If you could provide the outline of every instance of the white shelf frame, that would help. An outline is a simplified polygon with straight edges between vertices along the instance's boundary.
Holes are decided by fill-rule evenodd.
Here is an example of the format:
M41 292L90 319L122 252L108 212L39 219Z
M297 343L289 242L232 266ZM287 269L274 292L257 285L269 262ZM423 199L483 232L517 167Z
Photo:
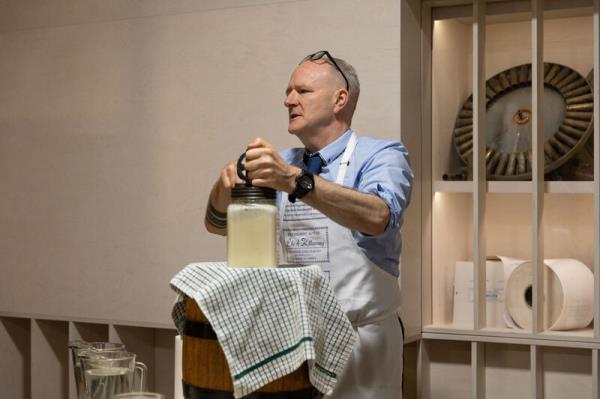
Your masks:
M474 330L480 330L486 326L486 303L485 299L486 275L485 207L486 203L486 174L485 155L486 151L485 118L486 114L485 61L486 0L474 0L473 7L473 112L473 224L474 288L475 298L473 309ZM475 372L474 377L484 373L479 369L485 366L481 364L483 354L472 353L477 362L474 366ZM477 382L473 388L473 392L485 392ZM472 350L483 350L473 345Z
M544 269L543 264L543 230L542 226L543 220L544 196L544 158L543 145L544 141L543 130L543 106L544 74L543 47L543 0L532 0L531 38L532 48L532 149L533 158L532 163L532 244L531 251L534 268L533 279L532 329L534 334L539 334L543 329L543 297L542 286ZM532 373L536 363L532 362Z

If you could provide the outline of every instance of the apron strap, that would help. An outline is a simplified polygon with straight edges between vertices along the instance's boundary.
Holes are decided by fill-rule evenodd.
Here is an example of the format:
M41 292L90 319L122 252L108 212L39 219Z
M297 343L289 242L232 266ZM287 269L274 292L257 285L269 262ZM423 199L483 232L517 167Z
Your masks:
M346 148L343 154L342 158L340 162L340 166L336 180L336 184L343 185L344 178L348 167L349 161L352 155L357 143L357 138L356 133L352 132Z

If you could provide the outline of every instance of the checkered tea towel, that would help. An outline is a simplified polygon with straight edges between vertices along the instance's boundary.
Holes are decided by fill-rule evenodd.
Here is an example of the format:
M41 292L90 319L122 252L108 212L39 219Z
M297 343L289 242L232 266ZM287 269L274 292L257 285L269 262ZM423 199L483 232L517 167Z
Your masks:
M315 265L295 268L231 268L223 263L192 263L170 280L172 288L180 294L171 314L179 332L183 332L185 296L195 299L215 331L229 366L234 387L234 398L243 397L271 382L296 370L307 360L309 368L309 377L313 386L325 395L331 393L351 354L356 337L350 322L338 303L319 266Z

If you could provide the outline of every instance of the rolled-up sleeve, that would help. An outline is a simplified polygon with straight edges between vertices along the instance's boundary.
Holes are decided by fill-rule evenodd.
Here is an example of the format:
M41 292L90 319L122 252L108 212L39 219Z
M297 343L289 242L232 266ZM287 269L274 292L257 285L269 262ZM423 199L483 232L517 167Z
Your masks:
M374 194L383 199L388 206L390 211L390 218L386 230L397 229L402 225L403 219L403 212L409 206L411 191L411 187L414 176L409 164L408 153L405 147L399 142L388 142L384 147L373 152L363 165L357 177L358 186L357 189L363 192Z

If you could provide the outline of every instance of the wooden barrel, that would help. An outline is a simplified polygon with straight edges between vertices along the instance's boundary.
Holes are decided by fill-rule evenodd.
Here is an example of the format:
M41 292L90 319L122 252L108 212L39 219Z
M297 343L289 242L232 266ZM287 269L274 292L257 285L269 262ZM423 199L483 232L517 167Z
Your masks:
M186 323L183 336L182 371L184 396L188 399L198 399L211 398L218 399L233 398L233 386L228 365L224 354L208 321L194 300L188 298L185 305ZM253 399L313 399L322 397L309 381L307 364L305 362L299 369L266 385L254 393L245 397Z

